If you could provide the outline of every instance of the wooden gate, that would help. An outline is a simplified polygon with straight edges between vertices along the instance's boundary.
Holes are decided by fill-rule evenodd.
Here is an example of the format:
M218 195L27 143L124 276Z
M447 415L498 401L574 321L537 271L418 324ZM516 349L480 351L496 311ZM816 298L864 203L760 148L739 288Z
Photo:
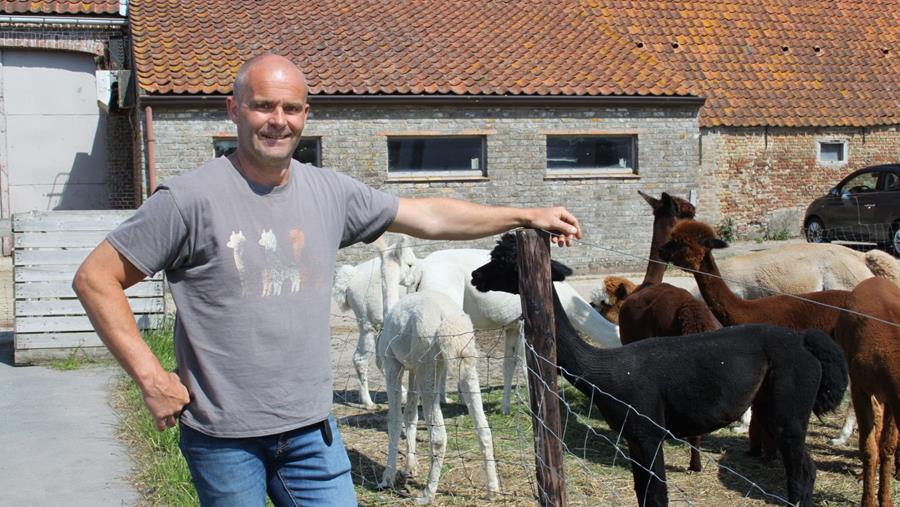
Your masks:
M17 365L70 356L76 352L91 356L109 355L93 328L71 286L76 269L91 250L105 238L106 234L131 215L133 211L100 210L96 211L58 211L21 213L13 215L13 248L14 312L14 361ZM140 330L160 327L164 317L163 277L160 273L129 288L126 293Z

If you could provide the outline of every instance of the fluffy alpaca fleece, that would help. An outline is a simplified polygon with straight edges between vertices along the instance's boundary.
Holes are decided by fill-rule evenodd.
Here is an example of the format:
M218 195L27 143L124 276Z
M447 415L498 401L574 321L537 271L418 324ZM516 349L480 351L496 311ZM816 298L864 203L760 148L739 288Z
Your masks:
M754 299L779 294L798 294L828 290L851 290L860 282L874 275L900 281L900 270L895 259L889 254L880 250L861 252L836 244L799 243L781 246L765 250L727 258L717 263L721 274L735 294L745 299Z
M863 491L861 503L863 507L876 506L875 481L878 474L877 506L885 507L892 506L892 483L897 447L897 424L900 420L900 327L900 290L895 283L876 277L861 282L851 293L848 299L848 309L856 313L843 313L836 324L836 338L844 349L848 361L853 404L859 424L859 444L863 465Z
M659 254L660 247L668 240L672 230L677 224L694 217L695 207L685 200L663 192L659 200L641 192L640 195L652 209L653 219L649 259L643 282L632 291L623 301L619 313L620 337L623 345L652 337L678 336L715 330L719 326L704 303L693 298L688 291L662 282L666 267ZM699 451L700 436L691 436L691 456L689 471L702 471L702 462Z
M426 290L440 292L446 295L471 317L475 330L493 330L502 329L505 335L503 361L504 386L501 409L504 414L509 414L513 381L517 365L521 360L522 342L519 318L522 312L519 297L504 293L483 293L474 289L470 282L470 272L490 259L490 251L477 249L449 249L434 252L425 257L416 268L414 286L416 290ZM584 333L599 344L608 347L619 346L618 328L599 314L568 283L558 283L556 287L562 302L578 330Z
M389 254L382 254L381 267L385 314L383 328L377 339L377 361L385 376L389 403L388 420L389 448L381 487L393 486L396 473L397 451L401 428L401 417L405 416L407 471L411 476L417 473L416 451L417 401L421 395L424 419L429 430L432 460L426 486L417 500L419 504L431 503L436 493L446 447L446 431L441 410L439 391L448 368L458 371L460 393L473 420L475 431L483 454L488 498L500 491L494 458L491 432L484 413L476 364L477 353L473 325L469 317L456 302L444 294L433 291L419 291L399 298L398 281L400 266L398 260ZM401 383L403 370L409 371L409 387L405 410L401 411Z
M384 315L382 294L381 255L355 266L345 265L339 268L334 278L332 297L342 311L352 310L358 327L358 337L357 346L353 356L353 363L356 371L359 388L360 402L368 409L372 410L377 406L370 397L368 382L368 367L370 360L375 354L375 337L382 327ZM400 268L399 277L401 285L410 283L409 278L418 260L414 253L408 236L402 236L390 246L382 235L373 245L380 251L396 250L399 255Z
M660 248L660 254L663 259L680 267L691 270L703 298L718 321L726 326L751 323L764 323L783 326L800 331L811 328L820 330L833 336L835 325L850 292L843 290L829 290L800 294L796 297L781 294L750 300L742 298L733 292L723 279L711 250L728 247L727 243L718 239L712 227L701 222L686 220L675 226L667 243ZM758 433L753 432L754 419L750 418L751 440L751 453L764 454L771 457L775 450L764 441Z
M611 427L622 435L628 443L636 497L642 507L667 505L664 457L660 443L670 435L682 437L707 433L727 425L752 404L757 412L763 414L764 428L777 443L782 454L789 502L802 507L812 506L815 466L806 448L805 440L809 416L833 410L840 402L847 384L847 373L843 353L833 340L816 329L800 333L779 326L761 325L738 326L695 335L647 339L615 349L597 349L579 338L554 293L554 306L558 365L563 376L593 401ZM492 252L490 262L472 273L473 283L479 290L498 290L517 293L519 284L515 238L507 234ZM553 261L551 271L553 280L562 280L571 270ZM636 417L632 409L647 417Z
M626 297L634 291L636 284L626 278L615 275L610 275L603 279L601 287L594 289L591 293L590 302L591 306L601 314L605 318L611 322L617 324L619 323L619 313L622 305Z

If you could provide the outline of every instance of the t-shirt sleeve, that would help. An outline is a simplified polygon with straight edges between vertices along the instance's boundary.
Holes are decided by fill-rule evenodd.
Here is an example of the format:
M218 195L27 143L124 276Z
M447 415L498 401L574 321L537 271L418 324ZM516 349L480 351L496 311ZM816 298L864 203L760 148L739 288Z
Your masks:
M399 197L381 191L348 177L341 178L344 189L346 208L346 218L340 248L349 246L360 241L370 243L382 235L393 222L396 217L399 204Z
M129 218L107 235L106 240L144 274L150 276L162 270L179 267L190 258L188 229L173 196L167 188L161 187Z

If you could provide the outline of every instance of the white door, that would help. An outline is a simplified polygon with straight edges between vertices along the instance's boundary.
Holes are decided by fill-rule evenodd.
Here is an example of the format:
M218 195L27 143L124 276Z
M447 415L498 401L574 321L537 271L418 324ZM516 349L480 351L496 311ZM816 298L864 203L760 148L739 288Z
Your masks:
M0 52L0 104L5 122L5 129L0 126L0 179L4 180L0 192L4 214L35 210L103 209L108 208L107 173L106 114L98 108L93 56L87 54L59 51L4 49Z

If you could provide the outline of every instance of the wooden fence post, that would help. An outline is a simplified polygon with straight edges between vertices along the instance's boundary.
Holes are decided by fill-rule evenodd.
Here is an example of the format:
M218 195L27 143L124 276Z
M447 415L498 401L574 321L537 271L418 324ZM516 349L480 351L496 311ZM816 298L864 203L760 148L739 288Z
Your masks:
M535 461L539 495L539 505L544 506L563 506L567 504L566 496L557 383L555 325L552 298L552 284L550 272L549 237L547 233L530 229L517 231L518 252L519 288L523 314L529 389L536 457Z

